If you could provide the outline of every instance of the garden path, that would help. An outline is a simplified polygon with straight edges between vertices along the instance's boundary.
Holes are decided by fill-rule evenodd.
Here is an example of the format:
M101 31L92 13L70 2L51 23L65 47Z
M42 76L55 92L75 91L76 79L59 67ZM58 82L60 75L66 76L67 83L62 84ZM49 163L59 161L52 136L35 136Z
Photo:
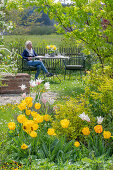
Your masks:
M19 103L22 99L22 98L21 94L0 94L0 105L13 104ZM57 97L58 96L57 93L54 93L49 91L45 93L44 92L43 98L46 99L51 98L55 100ZM35 95L37 94L33 93L32 92L31 97L35 98Z

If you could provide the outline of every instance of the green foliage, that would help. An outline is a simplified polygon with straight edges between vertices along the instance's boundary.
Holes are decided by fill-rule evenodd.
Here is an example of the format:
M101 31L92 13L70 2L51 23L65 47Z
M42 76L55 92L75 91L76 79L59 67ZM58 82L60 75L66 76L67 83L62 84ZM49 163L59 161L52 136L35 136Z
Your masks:
M95 54L95 58L98 58L102 66L103 67L106 62L105 60L109 58L113 55L113 48L112 43L113 45L112 30L113 23L112 20L112 3L111 1L107 2L105 0L103 1L103 5L98 1L90 1L88 4L88 1L81 0L73 1L73 5L62 6L60 2L56 3L53 2L53 3L49 0L44 1L40 0L39 2L38 0L38 6L40 6L39 10L41 10L43 6L43 8L45 13L49 12L48 13L50 17L55 19L56 20L58 24L57 23L56 27L59 33L61 33L65 34L69 38L73 37L74 38L81 44L82 43L84 48L88 51Z
M100 66L95 66L92 71L88 74L87 73L86 80L86 84L87 86L85 92L86 98L89 100L90 106L89 106L92 111L92 113L96 116L102 116L106 117L110 120L113 114L113 109L112 111L113 105L112 106L113 100L113 85L112 72L112 68L110 66L106 66L103 71L98 67Z
M55 117L55 119L52 124L53 128L56 129L57 132L59 136L65 134L68 140L73 139L81 139L82 141L83 137L81 134L81 131L85 124L87 124L87 123L82 121L79 117L79 115L83 113L84 112L89 114L87 115L91 115L90 111L91 110L87 107L88 103L88 100L84 100L84 98L77 99L69 98L71 99L66 99L68 100L64 103L66 104L61 105L61 104L56 105L55 114L56 112ZM62 128L60 123L60 119L61 120L64 119L68 119L70 122L69 127L65 129ZM92 118L93 120L93 117L91 116Z
M28 34L33 35L46 35L44 34L48 35L54 33L56 33L56 31L55 27L51 26L41 25L43 26L32 26L29 31Z

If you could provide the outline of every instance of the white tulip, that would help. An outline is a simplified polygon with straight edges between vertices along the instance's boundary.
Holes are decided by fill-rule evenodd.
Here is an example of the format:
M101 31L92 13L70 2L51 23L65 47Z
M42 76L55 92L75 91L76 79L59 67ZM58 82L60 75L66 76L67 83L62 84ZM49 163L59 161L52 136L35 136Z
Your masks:
M97 117L97 123L100 124L102 123L104 118L103 119L100 115L100 117Z
M44 85L44 86L46 90L49 89L50 89L50 83L48 82L47 81Z
M29 82L31 87L35 87L36 86L36 82L32 80Z
M39 79L36 79L36 85L37 85L41 84L44 80L41 79L41 78L37 78Z
M18 87L22 87L21 88L22 91L26 89L24 88L28 88L26 86L22 84L22 85Z
M84 112L78 116L83 120L87 120L85 121L90 122L90 117L89 119L88 115L86 115Z
M26 97L26 93L23 93L22 96L24 99Z
M50 98L49 97L48 101L50 105L54 105L52 104L56 101L54 99Z

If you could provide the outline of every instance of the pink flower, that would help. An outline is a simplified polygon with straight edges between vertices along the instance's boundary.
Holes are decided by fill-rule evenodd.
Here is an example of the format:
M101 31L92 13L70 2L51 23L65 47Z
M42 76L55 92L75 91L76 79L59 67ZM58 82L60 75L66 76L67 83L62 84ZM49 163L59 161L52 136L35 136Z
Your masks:
M26 97L26 93L23 93L22 96L24 99Z
M31 87L35 87L36 85L35 81L32 80L29 82Z
M45 80L43 80L40 78L36 79L36 83L35 81L36 85L42 84L41 83Z
M42 97L41 101L42 101L45 105L47 101L45 101L47 100Z

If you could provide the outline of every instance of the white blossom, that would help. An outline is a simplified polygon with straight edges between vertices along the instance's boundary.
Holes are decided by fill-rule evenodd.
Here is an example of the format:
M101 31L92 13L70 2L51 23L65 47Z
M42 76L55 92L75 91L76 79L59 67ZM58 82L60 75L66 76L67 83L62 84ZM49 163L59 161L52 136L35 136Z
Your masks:
M29 82L31 87L35 87L36 86L36 82L32 80Z
M44 80L41 79L41 78L37 78L39 79L36 79L36 85L37 85L41 84Z
M46 90L49 89L50 89L50 83L48 82L47 81L44 85L44 86Z
M45 105L47 101L46 99L42 97L41 100Z
M22 96L24 99L26 97L26 93L23 93Z
M86 115L84 112L78 116L83 120L87 120L85 121L90 122L90 117L89 119L88 115Z
M104 118L103 119L100 115L100 117L97 117L97 123L100 124L102 123Z
M50 98L49 97L48 101L50 105L54 105L52 104L56 101L54 99Z
M22 87L21 88L22 91L26 89L27 87L26 86L22 84L22 85L18 87Z

